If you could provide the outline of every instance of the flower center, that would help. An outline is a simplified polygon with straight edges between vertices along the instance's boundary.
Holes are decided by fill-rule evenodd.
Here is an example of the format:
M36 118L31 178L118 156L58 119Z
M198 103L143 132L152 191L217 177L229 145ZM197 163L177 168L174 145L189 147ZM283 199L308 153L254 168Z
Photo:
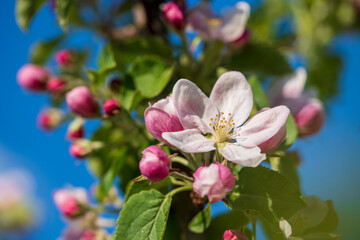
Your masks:
M225 114L223 113L225 112L221 112L220 117L217 113L214 118L210 118L210 122L209 125L212 130L212 134L214 138L215 142L220 143L229 142L227 141L232 141L231 137L231 133L235 127L235 123L233 119L231 119L231 113Z
M209 26L213 27L217 27L222 23L222 19L220 18L219 18L213 17L215 18L211 18L207 20Z

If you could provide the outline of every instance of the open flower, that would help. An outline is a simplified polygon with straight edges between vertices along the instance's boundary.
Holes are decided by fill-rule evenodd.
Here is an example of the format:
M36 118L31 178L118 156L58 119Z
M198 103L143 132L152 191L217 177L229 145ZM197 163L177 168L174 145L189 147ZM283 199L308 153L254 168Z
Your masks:
M175 132L185 130L181 124L176 110L173 103L172 98L172 94L171 96L160 100L153 105L148 107L144 113L145 123L147 128L149 132L152 136L160 141L167 142L166 140L162 138L162 133L167 132Z
M247 20L250 14L250 7L248 3L244 2L238 2L235 7L230 10L226 15L222 16L216 16L214 12L210 9L209 5L205 4L201 4L195 7L190 13L188 17L188 29L197 31L203 37L207 39L214 40L220 40L226 42L232 42L240 38L244 33Z
M180 121L185 130L176 132L165 132L161 135L167 142L183 151L188 153L209 152L218 148L219 152L228 160L246 166L256 166L266 158L258 146L276 135L286 122L290 110L284 106L280 106L260 112L246 122L251 112L253 104L253 97L251 89L244 76L239 72L227 72L218 79L213 89L209 98L193 83L184 79L179 80L174 86L172 99Z
M270 86L269 93L270 102L274 106L281 104L288 106L294 116L299 133L300 136L311 135L317 133L321 128L324 122L325 118L323 107L321 102L316 98L316 94L312 91L304 91L304 87L306 82L307 74L305 68L298 68L294 74L283 77L285 78L280 79Z

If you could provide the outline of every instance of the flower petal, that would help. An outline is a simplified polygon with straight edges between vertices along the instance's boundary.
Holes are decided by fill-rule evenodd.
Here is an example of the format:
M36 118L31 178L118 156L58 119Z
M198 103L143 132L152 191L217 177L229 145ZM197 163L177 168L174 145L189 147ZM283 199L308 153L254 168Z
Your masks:
M232 71L222 74L216 83L212 90L210 97L211 102L213 102L219 110L227 114L232 113L229 120L233 119L237 127L246 121L249 116L252 109L253 103L253 96L252 91L250 86L243 75L239 72Z
M193 83L185 79L180 79L175 85L173 91L173 99L176 110L177 108L179 118L182 124L185 129L199 129L203 133L212 132L208 124L210 123L210 118L215 117L216 114L218 114L218 110L206 95Z
M195 129L190 129L186 130L177 132L166 132L162 134L162 136L167 142L181 150L187 153L189 153L208 152L216 149L214 146L214 142L204 137L199 130Z
M272 84L269 89L269 98L272 105L273 106L279 105L283 99L288 98L296 98L300 97L303 91L306 81L307 77L307 73L305 69L303 68L298 68L295 73L284 77L280 79L279 79Z
M197 6L192 10L190 12L187 19L187 30L193 31L192 30L199 32L202 35L206 37L210 37L210 33L211 31L208 23L208 19L215 17L215 16L208 4L200 4Z
M222 23L219 29L220 38L227 42L232 42L238 39L244 33L246 25L246 23L250 14L250 7L248 3L244 2L238 2L235 8L231 8L233 9L225 15Z
M244 166L251 167L255 167L259 165L262 161L266 159L266 155L265 154L261 154L261 149L257 147L249 148L247 148L235 143L227 143L224 148L220 148L218 149L219 151L224 157L226 159L237 164L240 164Z
M174 115L170 115L166 112L160 109L154 107L150 107L148 108L147 108L144 114L145 122L147 128L149 132L152 136L160 141L166 142L162 137L162 133L165 132L175 132L183 130L183 128L178 118Z
M276 134L285 124L289 114L290 110L285 106L277 106L279 107L272 108L257 114L253 117L240 128L236 135L235 139L238 140L238 143L245 147L254 147L268 140Z
M177 116L177 112L173 103L172 98L172 93L171 95L154 103L152 107L154 107L162 110L166 112L170 115L174 115Z

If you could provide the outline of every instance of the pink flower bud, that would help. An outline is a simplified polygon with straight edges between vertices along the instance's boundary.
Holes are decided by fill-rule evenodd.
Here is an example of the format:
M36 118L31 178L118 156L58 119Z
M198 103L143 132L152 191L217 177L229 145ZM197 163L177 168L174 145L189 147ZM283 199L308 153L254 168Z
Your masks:
M178 5L172 2L168 2L163 6L162 13L164 20L171 26L175 29L178 30L182 30L184 27L184 23L185 21L183 12Z
M118 102L114 99L110 99L106 101L103 106L104 111L106 115L112 116L118 113L120 109Z
M96 238L96 233L95 235L94 231L90 230L85 230L81 238L81 240L95 240Z
M312 135L316 133L321 129L323 125L325 120L325 116L322 105L318 100L312 99L313 100L306 101L299 109L299 110L294 113L295 120L298 128L299 134L299 136L303 136Z
M26 64L19 69L17 73L17 80L19 85L24 88L28 90L38 92L38 91L42 91L46 89L46 83L48 79L49 76L47 70L39 66L38 66L31 64Z
M84 121L81 117L77 117L69 126L67 133L67 136L69 140L73 140L81 138L83 138L85 133L83 125L84 125Z
M78 114L84 117L94 117L99 113L99 109L98 104L95 99L94 97L88 88L84 86L80 86L73 89L69 92L66 95L66 102L68 106L73 112Z
M86 210L85 211L85 207L87 204L88 200L86 192L86 190L82 188L71 188L67 189L61 189L56 191L53 196L54 201L57 207L61 213L65 216L69 218L73 218L78 217L84 214Z
M279 130L276 134L266 141L258 145L258 146L261 150L261 153L266 153L271 152L277 149L281 144L284 140L286 136L286 125L284 124ZM262 112L269 110L271 108L264 108L260 110L259 113Z
M178 117L177 112L172 102L171 97L166 97L168 98L160 100L152 106L148 107L144 113L145 123L147 128L149 132L152 136L160 141L167 143L167 141L162 138L162 132L175 132L184 130L184 129Z
M196 193L202 197L208 196L211 203L217 202L224 198L224 197L228 191L232 190L235 184L235 179L228 167L222 165L218 162L207 167L199 167L193 175L195 179L193 184L193 188Z
M37 122L39 127L44 130L51 130L55 128L61 123L64 118L64 115L62 111L58 109L54 108L50 108L43 111L38 115Z
M91 142L87 140L83 139L77 139L70 147L69 152L73 157L81 159L84 158L86 158L91 151Z
M63 67L66 66L70 65L72 62L73 55L71 51L70 50L62 49L64 50L60 50L55 53L55 60L57 64Z
M147 147L142 153L142 158L139 164L139 167L142 174L145 178L153 182L157 182L162 180L167 177L169 173L170 161L170 160L166 153L160 148L154 145Z
M230 229L232 230L226 230L223 235L223 240L248 240L247 236L242 233L242 232L236 230Z
M57 77L51 77L47 83L47 90L53 93L59 93L63 92L66 85L66 82Z

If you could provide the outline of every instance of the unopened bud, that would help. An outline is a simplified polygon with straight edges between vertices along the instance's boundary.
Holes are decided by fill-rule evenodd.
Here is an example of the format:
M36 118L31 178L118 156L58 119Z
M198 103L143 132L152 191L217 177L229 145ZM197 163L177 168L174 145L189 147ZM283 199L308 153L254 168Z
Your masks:
M66 82L57 77L51 77L47 83L47 90L53 93L59 93L63 92L66 85Z
M43 67L31 64L26 64L19 69L17 73L17 80L19 85L24 88L31 91L37 92L45 90L46 88L47 81L49 76L47 70Z
M67 136L69 140L73 140L77 139L82 138L84 137L84 133L85 133L83 125L84 125L84 120L80 117L76 117L71 123L68 128L67 135Z
M170 161L169 157L167 155L161 148L154 145L147 147L142 153L142 158L139 164L139 167L142 174L145 178L153 182L157 182L162 180L167 177L169 173Z
M98 113L99 115L99 109L98 104L95 98L87 87L83 86L80 86L73 89L69 92L66 95L66 102L69 108L75 113L79 114L80 116L87 117L95 117Z
M44 110L38 115L37 122L39 127L44 130L52 130L58 126L63 120L64 119L64 115L62 111L60 109L54 108L51 108Z
M103 106L104 112L106 115L111 116L116 115L120 110L120 108L118 102L114 99L110 99L106 101Z
M183 11L182 11L178 5L173 2L169 2L165 4L162 9L162 13L163 17L166 22L167 23L175 29L178 30L182 30L184 27L185 19Z

